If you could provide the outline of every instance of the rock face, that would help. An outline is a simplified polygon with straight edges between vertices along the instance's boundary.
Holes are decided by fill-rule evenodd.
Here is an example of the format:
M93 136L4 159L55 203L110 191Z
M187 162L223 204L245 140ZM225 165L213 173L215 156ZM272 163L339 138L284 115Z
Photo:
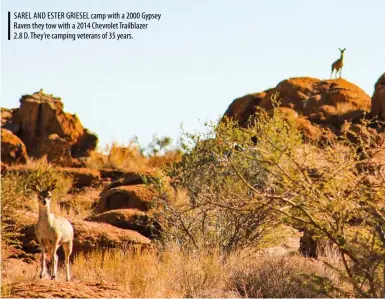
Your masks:
M88 157L91 151L95 150L98 140L97 136L89 131L89 130L84 128L83 133L77 141L72 147L71 149L71 153L73 157Z
M1 107L1 127L3 127L8 123L10 123L12 119L13 109L9 109ZM8 127L7 129L9 129Z
M63 174L71 176L73 179L73 187L75 188L79 188L92 186L96 186L100 185L102 181L101 180L100 172L97 170L90 169L86 168L71 168L68 167L64 168L59 168L58 170L62 172Z
M378 80L375 85L375 90L372 99L372 103L371 112L372 116L376 116L383 120L385 120L385 72Z
M342 124L346 121L356 121L362 118L365 112L370 112L371 104L371 98L359 87L343 79L329 80L321 80L313 78L303 77L286 79L273 88L262 92L251 94L245 96L234 100L230 105L224 115L238 121L239 125L243 126L247 126L249 119L252 119L257 109L262 108L268 110L272 109L273 105L273 99L276 94L285 115L298 119L299 127L303 129L305 134L312 138L318 134L320 130L312 126L315 124L328 129L334 133L338 133Z
M71 155L71 151L69 143L65 139L60 137L56 134L51 134L40 142L40 146L36 149L35 154L36 157L39 158L43 157L45 155L47 156L47 160L53 163L58 164L69 165L72 158Z
M1 128L1 159L3 163L11 164L18 163L24 163L27 161L28 157L25 145L17 136L10 131L6 129Z
M102 247L110 248L119 247L126 247L129 245L148 246L151 242L150 240L139 233L135 231L127 229L122 229L106 223L102 223L87 221L82 221L78 220L72 222L75 231L74 240L74 255L77 252L87 252Z
M143 185L133 185L129 186L122 186L109 189L103 192L102 193L96 209L97 212L102 213L110 210L121 209L137 209L143 211L148 211L154 194L149 188Z
M160 237L161 231L160 225L155 219L153 215L153 200L157 193L151 185L150 182L157 179L157 175L151 171L147 172L139 173L128 172L124 173L116 173L109 171L101 171L102 177L107 175L114 177L113 181L103 189L99 196L99 200L96 205L95 210L97 214L87 218L87 220L110 224L121 229L127 229L136 231L146 237L153 239ZM148 185L145 184L148 181Z
M147 213L139 210L133 209L120 209L116 210L112 210L90 217L88 220L96 222L101 222L108 223L117 227L125 229L129 229L134 230L138 232L147 237L152 238L159 235L159 231L160 227Z
M63 104L61 99L44 93L42 90L31 95L25 95L20 98L20 108L16 109L2 109L2 127L7 128L19 137L25 145L28 153L32 157L39 158L46 155L49 162L60 164L67 166L71 165L72 158L85 157L89 156L89 153L95 149L98 141L97 136L91 133L83 127L79 119L76 115L67 113L63 111Z

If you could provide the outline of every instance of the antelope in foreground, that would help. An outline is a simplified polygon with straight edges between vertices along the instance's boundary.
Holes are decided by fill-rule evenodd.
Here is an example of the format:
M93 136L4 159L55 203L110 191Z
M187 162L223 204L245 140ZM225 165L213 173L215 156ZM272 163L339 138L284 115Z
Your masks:
M35 228L35 232L42 251L40 279L47 276L46 255L47 253L51 258L51 279L55 279L57 275L58 260L57 251L62 244L65 256L66 280L70 282L69 258L72 252L74 232L73 227L67 219L53 214L50 211L51 192L55 187L56 180L48 187L42 190L38 185L32 189L38 193L39 211L39 217Z
M345 48L341 50L339 47L339 49L341 53L340 58L333 63L331 67L331 79L334 71L335 69L336 71L336 79L337 77L338 72L340 72L340 79L342 75L343 60L344 56L344 51L347 49Z

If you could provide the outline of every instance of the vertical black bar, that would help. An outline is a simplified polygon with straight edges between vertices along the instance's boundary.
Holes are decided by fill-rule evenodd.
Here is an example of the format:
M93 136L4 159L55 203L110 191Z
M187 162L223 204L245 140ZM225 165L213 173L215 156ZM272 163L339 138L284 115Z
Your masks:
M8 40L10 40L10 10L8 13Z

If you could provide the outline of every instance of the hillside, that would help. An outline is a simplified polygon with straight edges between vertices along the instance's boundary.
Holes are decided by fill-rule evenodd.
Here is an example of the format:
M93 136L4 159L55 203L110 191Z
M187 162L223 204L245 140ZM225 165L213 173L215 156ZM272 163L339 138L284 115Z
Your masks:
M2 242L2 276L4 284L3 295L14 297L77 297L174 296L205 297L270 296L269 288L278 292L280 285L256 290L249 283L250 276L260 283L272 277L284 285L291 272L320 273L338 283L344 280L323 266L322 260L337 262L335 257L318 255L327 237L315 234L318 228L315 224L312 230L297 222L271 215L264 208L274 200L283 198L291 203L286 197L327 200L320 222L329 217L330 207L351 199L341 209L352 210L352 218L340 219L341 210L332 212L339 222L346 222L354 233L360 225L366 229L361 210L369 214L369 227L385 227L380 216L384 217L383 204L385 160L385 72L375 83L375 92L370 96L356 85L343 79L323 80L307 77L289 78L266 90L242 96L230 103L219 125L232 118L249 138L260 109L274 118L275 96L280 103L278 110L298 128L301 136L285 136L285 132L296 132L294 128L284 125L279 128L282 132L273 132L271 142L287 142L279 157L294 143L291 155L282 168L275 156L267 162L254 153L263 144L261 135L253 135L258 141L252 143L233 127L222 129L218 124L217 136L227 137L197 142L188 156L172 150L145 156L137 148L113 146L108 154L97 152L98 136L82 126L79 116L64 111L62 99L41 91L20 97L20 106L13 109L1 108L1 160L3 217L2 230L12 242ZM69 283L37 279L40 251L34 230L38 214L37 204L30 189L32 183L54 180L59 182L53 196L56 212L68 218L75 230L74 252L71 261L74 265L74 280ZM290 281L290 296L325 296L330 294L300 287ZM370 209L354 197L361 193L375 200L371 207L380 214L370 219ZM247 254L242 259L237 256L245 248L250 249L250 244L258 244L256 259L249 263ZM264 173L275 175L292 171L291 164L300 168L288 179L272 180ZM227 260L217 256L212 244L223 245ZM237 137L248 145L238 153L232 146ZM372 258L381 251L381 235L372 249ZM178 240L185 252L168 239L182 234L186 234ZM357 294L344 279L348 297ZM286 274L279 278L274 276L278 268L284 268ZM258 199L263 201L262 209L252 206ZM367 256L359 250L358 259L367 260ZM208 247L198 251L199 240ZM286 211L280 203L272 209ZM268 165L259 173L258 163ZM280 188L292 188L289 195ZM183 226L186 219L191 220L190 226ZM244 157L256 160L247 164ZM318 208L313 200L310 210ZM338 161L337 154L347 160ZM263 182L255 180L259 174ZM255 231L261 234L251 238ZM177 167L169 166L182 161ZM245 179L251 184L245 187ZM60 260L64 255L59 251ZM338 255L337 248L332 253Z

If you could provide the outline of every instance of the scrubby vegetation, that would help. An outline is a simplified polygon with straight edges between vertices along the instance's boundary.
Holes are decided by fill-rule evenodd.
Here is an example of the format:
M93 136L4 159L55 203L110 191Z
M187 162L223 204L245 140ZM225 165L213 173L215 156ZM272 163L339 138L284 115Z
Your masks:
M177 194L173 196L163 192L159 198L159 220L169 238L177 241L184 246L190 243L195 249L212 248L217 244L221 251L227 253L247 248L260 249L267 239L271 242L280 238L277 232L281 223L312 233L314 239L325 239L337 249L342 267L329 266L339 274L340 279L351 287L355 297L380 297L385 295L385 208L385 177L375 162L376 154L384 149L384 144L379 144L365 136L354 134L355 142L351 142L352 131L347 130L345 135L328 140L328 145L321 148L317 142L304 141L294 121L284 117L277 107L269 114L263 110L258 111L248 128L240 128L230 120L209 126L208 134L186 135L191 144L183 158L170 172L175 187L186 189L186 198ZM329 278L318 275L313 276L313 283L322 285L321 289L337 291L344 295L346 290L335 284Z

